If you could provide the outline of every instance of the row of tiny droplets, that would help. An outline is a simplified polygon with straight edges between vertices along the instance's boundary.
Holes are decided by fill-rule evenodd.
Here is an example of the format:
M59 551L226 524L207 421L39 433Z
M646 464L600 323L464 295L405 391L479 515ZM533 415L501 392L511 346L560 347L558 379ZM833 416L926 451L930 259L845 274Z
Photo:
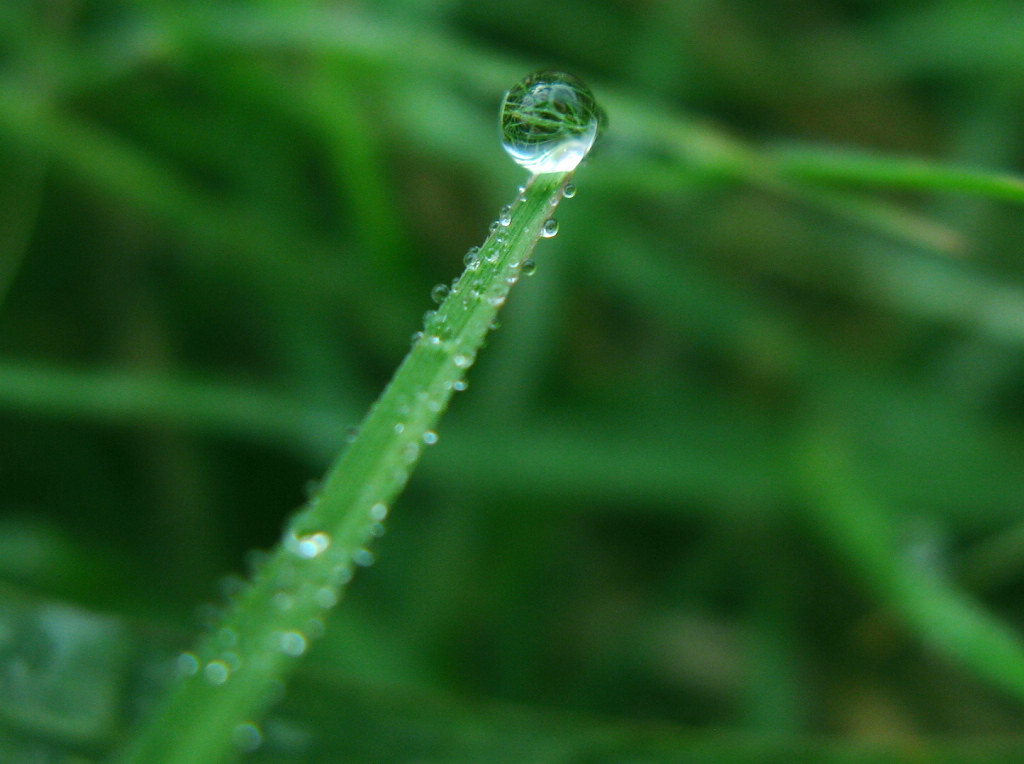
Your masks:
M374 554L364 546L349 556L339 550L330 565L319 568L327 571L325 579L311 584L307 576L292 568L275 571L277 590L272 597L272 606L283 613L291 609L297 600L294 578L316 587L310 599L326 612L337 604L342 588L352 577L354 568L369 566L374 562ZM177 672L182 678L196 677L213 686L223 686L243 667L238 652L238 633L229 626L222 626L212 637L214 657L204 662L195 652L184 652L177 658ZM289 629L272 632L264 649L296 659L307 651L310 640L319 637L324 631L323 619L314 615L301 630ZM298 534L292 529L301 524L296 517L283 539L284 548L293 562L313 560L331 552L331 536L321 529L307 534ZM481 265L481 247L471 247L464 256L465 272L450 285L438 284L431 291L431 300L439 305L458 287L461 279L471 278ZM500 308L521 273L530 277L536 271L535 261L528 259L520 263L509 263L510 273L492 294L486 296L491 305ZM515 203L502 207L490 230L499 246L490 249L487 261L496 262L505 239L504 229L511 224L513 206L521 200L526 187L520 187ZM263 744L264 732L255 722L243 722L234 729L234 743L240 751L253 751ZM439 326L437 311L431 310L424 315L424 330L413 335L413 341L439 345L443 342L444 327ZM388 507L382 501L370 506L367 538L383 536ZM243 580L235 575L224 579L224 592L230 600L236 597L246 588ZM475 359L464 354L455 354L451 361L462 373L471 366ZM481 298L480 282L473 282L462 298L467 309L471 300ZM541 237L551 238L558 234L558 223L550 217L542 226ZM419 444L409 443L403 454L403 460L410 465L419 457ZM256 574L269 556L260 552L252 555L251 564ZM438 440L437 432L427 429L422 436L423 446L434 445ZM316 485L304 515L316 509L319 489ZM467 384L463 376L451 383L451 389L456 392L466 390ZM566 184L561 191L563 198L572 198L576 192L574 184ZM394 475L396 482L404 483L408 474ZM346 437L351 442L358 432L352 427ZM282 686L271 689L275 693L283 692ZM396 432L401 432L402 424L395 424ZM558 200L554 197L550 203L555 206Z
M496 220L490 224L490 232L495 235L496 243L501 244L505 242L501 230L511 224L513 207L522 197L526 187L519 186L516 202L502 207ZM468 250L464 257L463 262L467 270L461 278L465 278L469 273L477 270L481 262L480 247L474 246ZM510 267L515 271L531 277L535 272L537 264L531 259L527 259L521 263L510 263ZM450 290L447 284L440 283L431 290L431 297L438 305L446 298ZM551 238L558 234L558 222L551 217L544 223L540 235L545 238ZM572 183L564 185L561 196L572 199L576 192L576 188ZM494 262L499 257L499 249L494 249L489 256L489 261ZM492 304L499 305L503 303L503 296L491 296ZM506 282L509 287L515 283L517 276L511 273ZM456 278L450 289L455 289L460 279ZM551 201L552 206L556 205L558 200L554 198ZM434 314L430 312L427 316L428 320Z

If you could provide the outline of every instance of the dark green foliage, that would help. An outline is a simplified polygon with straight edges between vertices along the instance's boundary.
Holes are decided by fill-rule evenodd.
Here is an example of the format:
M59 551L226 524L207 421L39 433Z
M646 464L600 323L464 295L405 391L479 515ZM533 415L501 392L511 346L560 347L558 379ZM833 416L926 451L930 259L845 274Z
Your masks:
M269 548L402 358L438 283L450 281L524 175L501 151L496 118L504 88L543 65L580 74L608 111L609 129L558 211L560 234L536 250L537 275L517 286L489 343L375 546L378 564L359 573L280 706L262 723L261 761L411 760L548 761L979 761L1019 759L1024 748L1024 594L1024 179L1019 77L1024 29L1016 2L518 3L71 3L0 3L0 748L20 760L97 761L121 741L163 687L165 658L190 644L256 548Z

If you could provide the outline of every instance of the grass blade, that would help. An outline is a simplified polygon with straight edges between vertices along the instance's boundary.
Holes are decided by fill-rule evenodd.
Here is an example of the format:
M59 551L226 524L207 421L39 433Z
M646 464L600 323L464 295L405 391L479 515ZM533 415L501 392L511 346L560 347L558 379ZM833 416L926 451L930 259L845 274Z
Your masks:
M424 329L392 380L363 421L357 437L329 471L321 490L289 523L282 542L255 575L251 584L235 599L219 628L210 633L193 653L183 654L179 666L184 676L128 749L122 761L152 764L221 762L232 750L232 735L239 726L259 717L315 633L323 628L322 618L336 602L355 568L373 561L367 546L408 478L424 446L436 440L433 429L477 353L509 291L558 201L568 173L536 175L514 204L510 226L496 228Z

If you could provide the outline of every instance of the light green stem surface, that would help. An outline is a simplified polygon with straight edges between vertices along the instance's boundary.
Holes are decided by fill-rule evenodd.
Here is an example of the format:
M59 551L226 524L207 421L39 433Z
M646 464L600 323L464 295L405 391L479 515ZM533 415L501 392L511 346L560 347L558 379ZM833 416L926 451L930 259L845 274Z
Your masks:
M479 262L469 264L435 314L426 320L423 332L361 425L357 436L328 472L321 489L289 523L283 539L231 603L220 625L204 638L195 651L180 656L178 669L182 676L118 760L143 764L203 764L223 761L253 742L255 727L250 726L281 691L281 685L312 639L324 629L323 619L338 600L355 567L373 561L367 546L378 532L392 502L402 490L424 447L436 439L433 429L478 352L500 308L563 194L568 172L535 176L513 204L511 224L493 231L479 251Z

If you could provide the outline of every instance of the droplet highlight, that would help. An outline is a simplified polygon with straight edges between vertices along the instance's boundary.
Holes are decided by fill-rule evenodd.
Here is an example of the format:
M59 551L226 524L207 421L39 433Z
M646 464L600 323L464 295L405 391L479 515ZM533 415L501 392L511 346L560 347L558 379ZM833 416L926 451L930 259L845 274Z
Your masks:
M558 231L558 223L555 219L551 218L544 223L541 232L541 236L545 238L551 238L557 235Z
M292 533L287 536L285 542L285 547L297 556L303 559L311 559L318 556L328 549L331 540L329 535L324 532L317 532L306 535L297 535Z

